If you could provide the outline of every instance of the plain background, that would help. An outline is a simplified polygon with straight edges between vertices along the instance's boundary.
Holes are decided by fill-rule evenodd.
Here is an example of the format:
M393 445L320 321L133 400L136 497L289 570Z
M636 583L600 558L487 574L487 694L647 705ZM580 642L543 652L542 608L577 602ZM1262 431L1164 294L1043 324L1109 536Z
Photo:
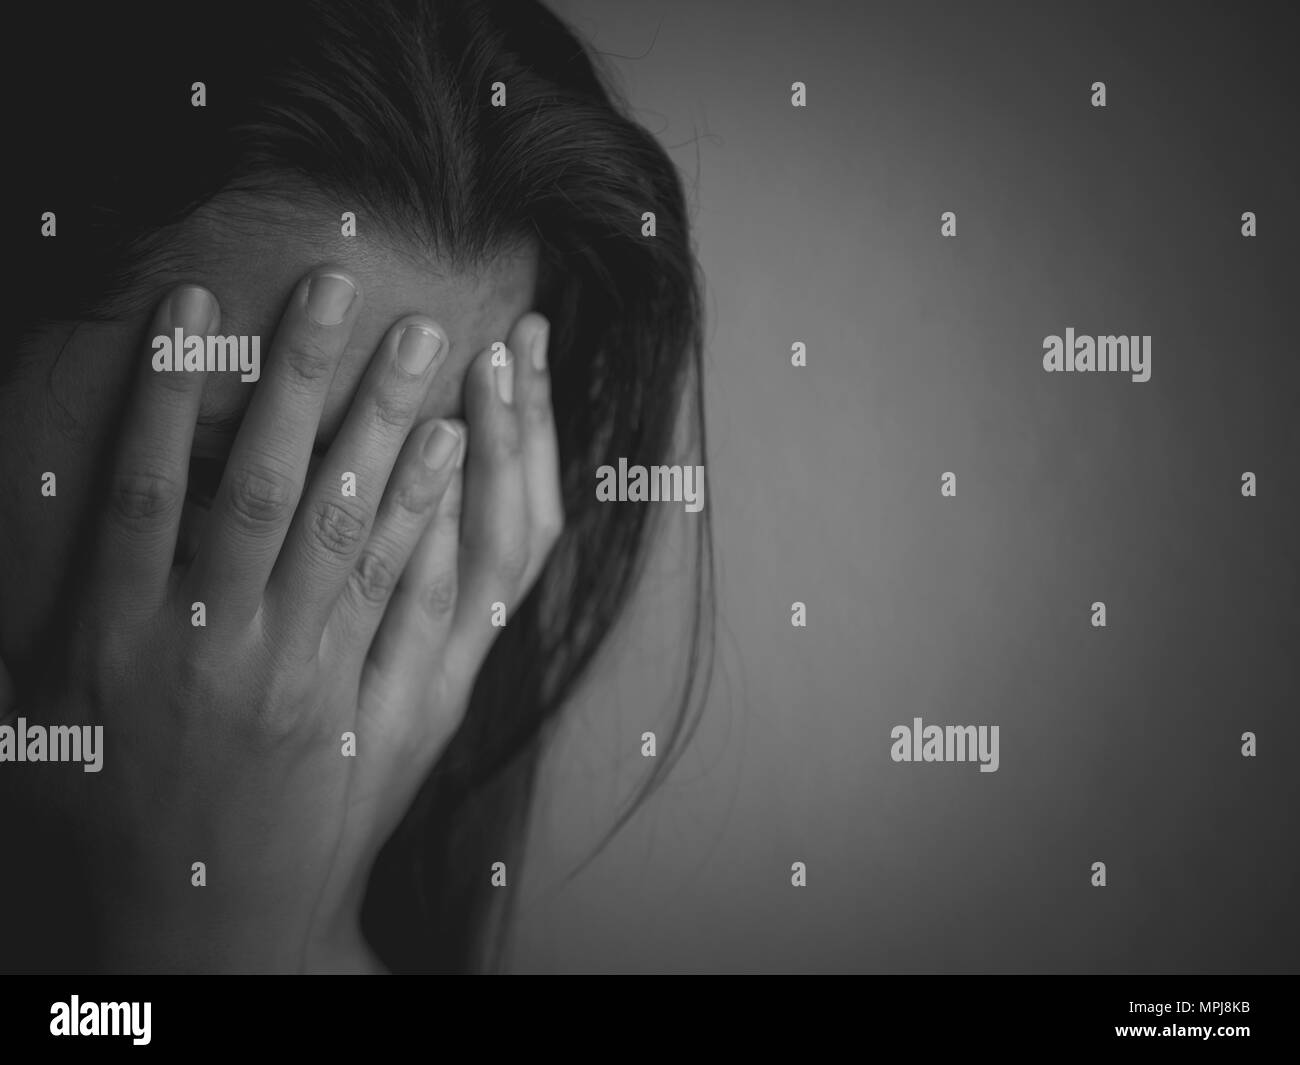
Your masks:
M706 465L720 567L718 670L698 734L663 787L589 867L570 879L646 771L639 736L667 724L670 679L681 669L682 561L669 536L636 611L565 720L548 758L525 871L511 966L522 971L1295 971L1300 964L1297 611L1297 242L1294 31L1266 8L1196 13L1188 6L566 1L554 6L603 53L642 121L671 152L687 183L707 287L710 450ZM889 729L917 716L932 724L999 724L1001 768L891 763ZM1081 334L1151 334L1152 379L1043 373L1042 339L1069 326ZM1259 498L1240 497L1242 471L1258 474ZM940 238L940 214L957 212L958 237ZM1239 235L1244 210L1258 213L1259 237ZM790 626L793 600L807 602L808 628ZM1258 758L1240 756L1244 730L1258 733ZM791 887L791 862L807 862L808 887ZM807 109L789 106L794 80L807 83ZM957 473L957 498L940 498L942 472ZM1090 887L1091 863L1107 863L1108 887ZM807 343L808 367L790 367L793 341ZM1108 627L1089 625L1094 600L1107 603ZM1107 83L1108 107L1089 105L1096 80Z

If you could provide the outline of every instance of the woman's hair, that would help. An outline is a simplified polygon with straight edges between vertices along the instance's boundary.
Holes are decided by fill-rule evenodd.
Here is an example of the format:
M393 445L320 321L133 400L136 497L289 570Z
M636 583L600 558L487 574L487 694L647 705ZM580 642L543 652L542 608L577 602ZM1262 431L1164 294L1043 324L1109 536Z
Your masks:
M352 211L395 244L467 272L531 241L540 249L537 309L551 321L550 362L567 526L536 588L501 632L478 678L465 719L372 871L362 925L380 959L396 971L473 969L497 959L503 915L489 877L492 862L519 858L544 727L571 693L628 602L649 546L653 503L598 503L594 473L602 464L662 464L685 448L704 454L701 297L681 180L666 153L603 82L585 45L539 2L332 0L213 7L193 16L185 6L67 9L35 4L31 39L17 45L11 77L34 104L17 115L19 278L11 293L15 341L46 323L118 318L157 299L166 271L185 261L173 228L221 192L284 195ZM612 834L663 775L690 734L711 668L713 600L709 508L691 519L694 590L686 632L688 655L670 734L635 800L613 821ZM37 214L57 213L57 239L41 239ZM646 211L655 213L655 236L641 235ZM203 82L205 107L192 106L195 82ZM504 87L505 106L493 106L494 82Z

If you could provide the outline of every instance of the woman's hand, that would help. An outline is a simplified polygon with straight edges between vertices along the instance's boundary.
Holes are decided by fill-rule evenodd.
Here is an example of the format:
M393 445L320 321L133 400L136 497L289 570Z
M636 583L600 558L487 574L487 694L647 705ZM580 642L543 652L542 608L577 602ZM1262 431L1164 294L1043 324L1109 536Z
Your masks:
M52 692L17 710L33 725L103 725L103 771L83 774L80 765L9 766L87 830L104 938L104 965L110 969L280 971L357 966L357 914L371 864L460 720L504 606L507 621L542 567L562 525L557 453L544 360L546 320L524 314L495 360L489 348L470 365L465 384L467 426L443 420L412 426L448 346L437 324L418 316L401 319L383 337L336 438L309 477L313 445L327 392L356 320L360 296L342 271L321 269L303 280L289 302L191 558L178 562L176 552L203 373L154 371L146 351L117 448L107 502L94 534L91 569L70 630L69 667ZM162 301L149 336L216 333L220 315L211 294L185 286Z

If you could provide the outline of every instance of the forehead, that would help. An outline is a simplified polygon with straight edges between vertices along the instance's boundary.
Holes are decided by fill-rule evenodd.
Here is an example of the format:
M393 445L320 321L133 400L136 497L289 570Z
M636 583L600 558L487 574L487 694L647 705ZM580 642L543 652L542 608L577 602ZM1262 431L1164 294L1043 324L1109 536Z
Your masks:
M183 242L194 255L190 279L209 287L221 303L223 335L260 335L264 361L269 355L276 325L295 284L309 271L326 263L343 268L355 278L361 289L362 307L323 412L317 445L327 442L337 430L367 366L385 332L398 319L413 312L429 316L445 330L451 347L425 401L421 417L462 415L461 387L470 360L497 340L504 341L515 321L534 306L538 258L533 245L505 251L471 271L451 272L411 241L403 247L376 226L368 233L365 213L357 211L356 236L342 236L342 208L298 206L281 201L259 204L254 214L244 204L214 201L188 220ZM195 443L196 454L225 449L256 385L241 383L233 374L206 385Z

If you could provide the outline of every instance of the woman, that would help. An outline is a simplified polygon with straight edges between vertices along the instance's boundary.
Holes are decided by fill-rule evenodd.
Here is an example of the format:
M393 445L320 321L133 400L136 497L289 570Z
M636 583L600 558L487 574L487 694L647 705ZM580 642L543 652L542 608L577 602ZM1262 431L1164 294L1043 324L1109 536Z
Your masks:
M579 41L541 5L475 2L291 4L221 12L189 27L166 9L127 25L100 15L32 29L10 91L39 100L19 117L21 261L0 411L5 492L0 650L17 695L7 720L103 727L103 772L55 763L0 764L11 856L35 878L12 887L61 913L61 944L43 927L4 967L218 970L458 970L490 964L509 893L492 888L494 862L511 868L526 819L541 732L583 674L630 595L652 532L650 503L599 503L594 488L600 465L673 463L683 423L702 453L700 300L680 180L661 148L612 101ZM159 370L157 337L261 338L256 372ZM690 663L670 748L683 738L708 642L708 506L695 526L700 565Z

